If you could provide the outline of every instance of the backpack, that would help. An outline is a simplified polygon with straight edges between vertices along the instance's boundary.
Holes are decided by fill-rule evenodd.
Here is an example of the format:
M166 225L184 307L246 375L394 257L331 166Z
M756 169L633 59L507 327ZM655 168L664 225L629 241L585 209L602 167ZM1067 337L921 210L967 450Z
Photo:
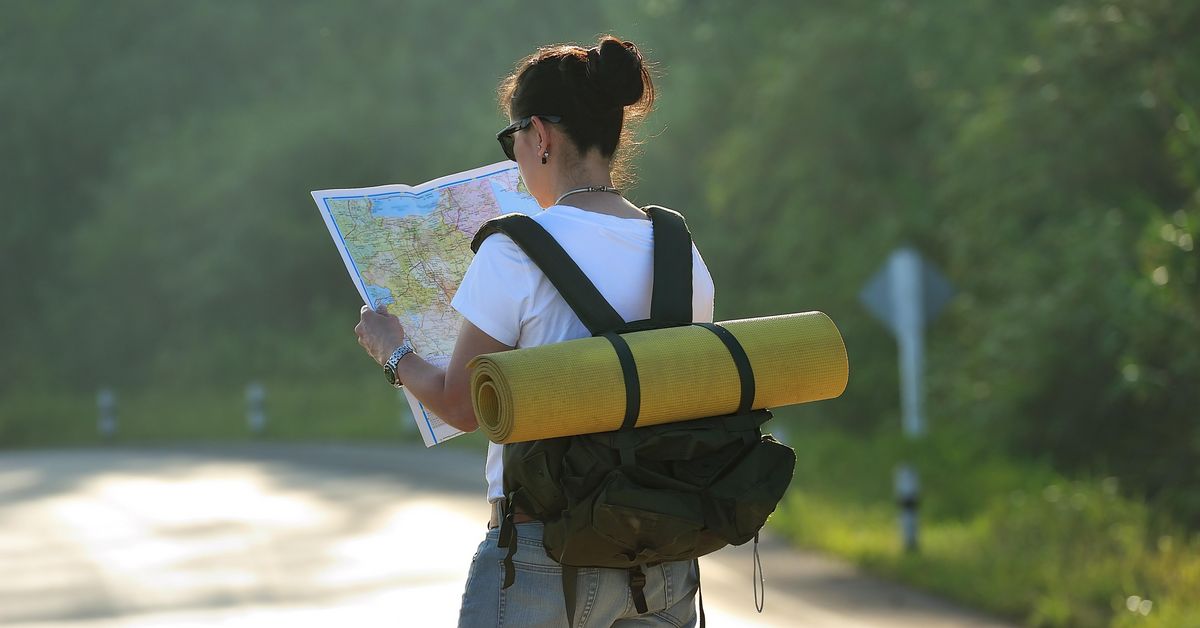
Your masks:
M761 569L757 553L758 533L783 496L794 472L795 452L759 429L773 415L766 409L752 410L755 383L751 365L736 337L716 323L692 323L692 240L683 217L672 210L648 205L654 237L651 318L626 323L549 233L527 215L510 214L487 221L476 234L471 247L476 253L486 238L498 232L509 236L545 274L592 335L609 339L621 364L626 390L626 410L621 428L614 431L505 444L503 453L504 517L499 530L499 546L506 548L504 589L515 581L512 559L517 547L512 514L516 509L544 523L543 545L548 555L563 566L563 586L568 620L573 625L577 568L596 567L628 569L631 596L639 613L646 613L644 567L669 561L693 560L699 577L698 558L728 545L755 542L755 569ZM640 394L636 364L622 333L696 324L719 336L736 365L741 385L739 409L733 414L637 428ZM755 577L755 602L762 611ZM701 595L699 619L705 623Z

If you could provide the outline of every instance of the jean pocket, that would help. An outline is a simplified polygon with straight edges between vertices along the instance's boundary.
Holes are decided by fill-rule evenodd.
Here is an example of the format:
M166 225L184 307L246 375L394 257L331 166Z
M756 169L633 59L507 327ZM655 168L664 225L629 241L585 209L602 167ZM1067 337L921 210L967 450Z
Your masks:
M554 565L537 564L518 561L513 562L515 577L511 587L501 590L499 600L498 626L526 627L537 626L561 626L566 624L566 616L562 593L561 567ZM502 572L504 568L502 560L499 567Z

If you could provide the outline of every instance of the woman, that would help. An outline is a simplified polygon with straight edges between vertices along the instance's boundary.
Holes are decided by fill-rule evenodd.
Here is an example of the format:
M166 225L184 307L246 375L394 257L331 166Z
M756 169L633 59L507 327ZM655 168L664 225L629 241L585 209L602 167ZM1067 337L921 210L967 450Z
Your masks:
M646 213L622 197L613 180L623 175L616 148L630 134L626 122L648 114L654 99L652 82L638 49L632 44L607 35L593 48L565 45L542 48L522 61L499 88L500 102L512 123L497 135L507 157L517 162L522 180L544 211L533 218L559 242L626 322L649 318L652 283L652 229ZM468 362L477 355L588 337L588 331L542 273L509 237L497 233L483 242L451 303L465 318L449 367L443 372L406 348L404 331L396 317L364 307L356 330L360 343L381 365L393 358L397 378L430 409L459 430L474 431L477 426L470 399ZM561 626L567 622L559 568L541 548L542 524L518 518L517 578L511 587L503 590L495 516L472 564L460 613L460 626ZM629 598L628 574L625 570L581 569L578 577L577 626L689 626L695 623L694 599L697 578L688 561L647 568L646 598L650 611L639 617ZM693 315L696 322L712 321L713 283L698 251L693 250ZM502 500L502 446L490 442L485 469L489 502Z

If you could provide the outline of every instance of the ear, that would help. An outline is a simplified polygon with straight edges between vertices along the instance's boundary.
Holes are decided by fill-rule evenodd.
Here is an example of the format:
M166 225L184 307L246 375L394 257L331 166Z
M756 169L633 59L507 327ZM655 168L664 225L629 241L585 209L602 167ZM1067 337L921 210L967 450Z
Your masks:
M537 116L532 117L531 124L536 131L537 137L537 142L541 147L540 152L553 152L551 147L553 142L550 126Z

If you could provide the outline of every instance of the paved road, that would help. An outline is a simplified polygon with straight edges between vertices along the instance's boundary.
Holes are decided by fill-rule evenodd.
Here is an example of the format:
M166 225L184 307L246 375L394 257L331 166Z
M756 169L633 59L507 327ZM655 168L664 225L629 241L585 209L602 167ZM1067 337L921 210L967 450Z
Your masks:
M464 450L427 451L417 446L238 445L161 449L62 450L0 453L0 626L126 628L217 625L241 628L332 626L453 626L467 567L485 528L480 455ZM868 577L839 562L789 549L769 538L761 549L768 582L765 613L753 611L750 548L730 548L702 560L705 606L711 626L996 626L1003 625L922 594Z

